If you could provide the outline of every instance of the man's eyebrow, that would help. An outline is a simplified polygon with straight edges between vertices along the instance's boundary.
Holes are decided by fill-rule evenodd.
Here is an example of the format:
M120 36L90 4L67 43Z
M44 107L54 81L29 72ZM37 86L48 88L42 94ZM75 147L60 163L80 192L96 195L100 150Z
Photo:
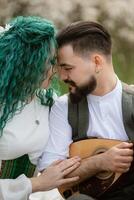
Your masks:
M62 63L58 65L61 67L65 67L66 66L71 67L75 67L73 65L65 63Z

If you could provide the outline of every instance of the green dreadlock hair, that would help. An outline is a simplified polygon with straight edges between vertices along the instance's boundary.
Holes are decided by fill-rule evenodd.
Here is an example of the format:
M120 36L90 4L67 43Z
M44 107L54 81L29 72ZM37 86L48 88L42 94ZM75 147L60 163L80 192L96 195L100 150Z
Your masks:
M36 89L40 88L42 81L46 78L48 70L52 67L52 65L55 60L56 43L55 36L55 28L53 24L49 21L39 17L29 16L31 17L23 17L19 16L9 23L10 28L0 33L0 114L0 129L1 135L6 124L8 120L12 118L18 111L20 112L27 103L29 99L33 97L38 91L38 96L42 98L44 93ZM45 94L47 101L42 101L42 104L49 105L52 103L52 90L48 90Z

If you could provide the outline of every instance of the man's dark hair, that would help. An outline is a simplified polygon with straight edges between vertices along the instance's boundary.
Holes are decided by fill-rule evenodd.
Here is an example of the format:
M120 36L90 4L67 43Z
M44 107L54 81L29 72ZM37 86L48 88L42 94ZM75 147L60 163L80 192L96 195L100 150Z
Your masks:
M57 34L57 40L59 49L60 48L65 45L70 44L75 52L82 54L87 54L87 52L97 51L104 54L105 55L111 55L111 45L112 47L111 41L111 37L107 30L101 25L95 22L87 21L80 21L71 24L64 28Z

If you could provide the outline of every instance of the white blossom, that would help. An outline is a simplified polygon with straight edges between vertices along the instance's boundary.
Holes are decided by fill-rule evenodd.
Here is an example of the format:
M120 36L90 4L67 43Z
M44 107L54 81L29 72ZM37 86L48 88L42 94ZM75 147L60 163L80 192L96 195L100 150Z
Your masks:
M0 27L0 33L3 33L7 31L11 28L11 25L10 24L6 24L5 28L1 26Z

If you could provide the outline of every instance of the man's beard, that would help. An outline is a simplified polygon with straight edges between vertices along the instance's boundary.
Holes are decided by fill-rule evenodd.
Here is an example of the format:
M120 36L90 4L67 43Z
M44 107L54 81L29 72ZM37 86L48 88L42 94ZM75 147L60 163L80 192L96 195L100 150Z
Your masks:
M72 103L79 103L83 97L85 97L92 92L93 92L97 85L97 82L94 76L92 76L88 82L88 83L85 84L85 85L78 87L75 83L74 81L70 80L66 80L63 82L68 83L75 88L75 92L73 93L72 94L71 89L69 95L69 96Z

